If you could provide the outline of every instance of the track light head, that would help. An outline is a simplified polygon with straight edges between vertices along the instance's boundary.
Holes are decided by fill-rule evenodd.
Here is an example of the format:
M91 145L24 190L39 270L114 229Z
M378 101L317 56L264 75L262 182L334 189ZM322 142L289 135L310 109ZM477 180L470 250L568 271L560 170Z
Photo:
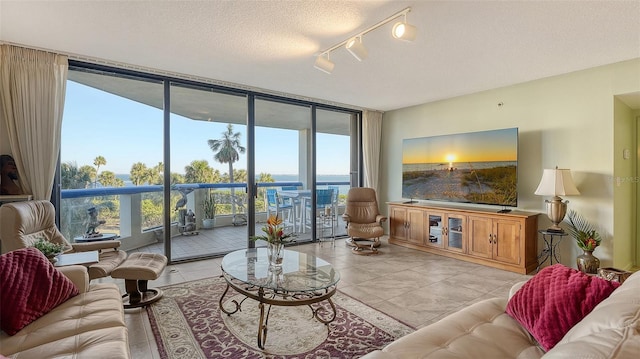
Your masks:
M345 46L348 51L359 61L365 60L368 55L368 51L362 43L362 37L357 38L355 37L349 40L348 40Z
M394 38L399 39L405 41L413 41L416 37L417 30L415 26L411 25L405 21L403 22L399 22L394 25L392 30L392 34Z
M317 58L314 65L315 68L328 74L331 74L334 68L335 64L331 61L329 60L329 56L328 52L326 58L323 53L319 56Z

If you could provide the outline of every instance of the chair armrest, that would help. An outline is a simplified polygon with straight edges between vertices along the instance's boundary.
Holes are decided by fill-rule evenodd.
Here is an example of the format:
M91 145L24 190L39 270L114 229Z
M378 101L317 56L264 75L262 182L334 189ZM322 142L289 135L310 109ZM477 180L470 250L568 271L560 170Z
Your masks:
M510 290L509 295L509 299L511 299L511 297L527 282L525 281L521 281L523 282L519 282L515 284L514 284Z
M88 292L89 286L89 280L88 271L86 267L79 265L73 265L71 266L57 267L57 271L58 270L71 280L78 289L80 293Z
M377 215L376 218L376 222L382 224L382 222L385 222L388 218L385 216L381 215Z
M72 243L73 250L77 252L81 252L98 250L107 249L116 249L121 246L121 241L110 240L105 241L101 241L82 243Z

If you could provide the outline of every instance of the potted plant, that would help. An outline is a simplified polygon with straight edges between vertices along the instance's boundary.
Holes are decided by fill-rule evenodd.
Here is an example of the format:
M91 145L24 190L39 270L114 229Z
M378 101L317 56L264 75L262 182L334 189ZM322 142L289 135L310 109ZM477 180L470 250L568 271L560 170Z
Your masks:
M213 228L215 224L216 206L216 200L215 193L210 190L205 197L202 206L203 214L202 227L208 229Z
M53 263L57 262L57 255L61 254L64 250L64 245L60 244L53 243L45 240L46 239L41 238L33 244L33 247L40 251Z
M579 248L583 250L584 254L577 256L577 265L579 270L583 272L593 274L597 273L600 263L599 259L593 255L593 252L601 243L602 238L592 225L583 217L573 210L569 210L567 221L570 225L569 230L570 234L574 237Z

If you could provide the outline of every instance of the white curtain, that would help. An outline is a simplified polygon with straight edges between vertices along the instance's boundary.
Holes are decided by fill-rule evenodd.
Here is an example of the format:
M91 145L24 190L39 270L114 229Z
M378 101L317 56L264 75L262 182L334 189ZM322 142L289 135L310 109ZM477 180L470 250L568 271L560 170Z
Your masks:
M363 135L363 156L364 178L364 186L374 188L378 193L379 162L382 121L383 114L381 112L364 110L363 115Z
M8 131L8 137L11 153L16 162L21 186L25 193L32 194L34 199L50 200L60 146L61 128L65 96L68 67L67 56L9 45L0 45L0 112L4 126Z

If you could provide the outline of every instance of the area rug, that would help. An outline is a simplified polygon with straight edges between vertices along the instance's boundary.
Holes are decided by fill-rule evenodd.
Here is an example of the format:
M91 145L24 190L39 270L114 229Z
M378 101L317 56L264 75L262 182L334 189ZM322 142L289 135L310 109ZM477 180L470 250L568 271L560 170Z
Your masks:
M409 333L414 329L338 291L332 298L337 310L337 318L328 325L320 324L313 316L309 306L288 307L272 306L268 324L268 332L264 351L257 347L258 320L259 315L257 302L251 299L244 300L240 311L229 316L220 311L218 300L227 286L223 278L215 277L163 287L164 297L147 308L148 314L161 359L226 358L307 358L358 358L374 350L379 349L396 339ZM225 308L233 309L232 300L240 302L244 297L235 293L227 293L224 303Z

